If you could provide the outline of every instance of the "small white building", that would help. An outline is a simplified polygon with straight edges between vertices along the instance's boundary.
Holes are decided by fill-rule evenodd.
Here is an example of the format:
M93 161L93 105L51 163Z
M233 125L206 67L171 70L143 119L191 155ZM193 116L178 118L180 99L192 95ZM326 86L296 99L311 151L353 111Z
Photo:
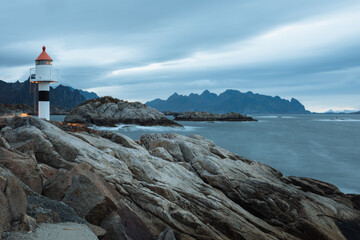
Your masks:
M52 63L53 59L46 53L46 47L44 46L42 47L43 51L42 52L35 61L36 68L30 68L30 83L38 83L38 117L47 119L45 120L50 120L50 102L49 87L50 83L57 82L57 71L52 68Z

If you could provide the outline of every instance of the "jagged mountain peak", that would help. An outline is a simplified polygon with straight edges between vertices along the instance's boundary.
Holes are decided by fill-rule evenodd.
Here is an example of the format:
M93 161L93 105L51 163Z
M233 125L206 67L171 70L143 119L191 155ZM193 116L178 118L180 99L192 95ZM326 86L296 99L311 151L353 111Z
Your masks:
M203 91L200 95L198 94L192 93L187 96L175 93L166 100L157 99L146 103L148 105L161 111L183 112L192 111L202 111L216 113L221 113L236 112L246 114L282 114L305 113L310 113L299 101L293 98L289 101L278 96L274 97L251 92L251 91L244 93L234 89L229 89L218 95L207 90Z
M18 81L11 83L0 80L0 103L9 104L19 104L34 105L34 88L32 83L31 85L29 79L22 82ZM58 86L54 87L50 87L50 99L51 105L54 105L64 107L70 109L87 100L98 97L95 93L91 93L59 84ZM37 94L37 91L35 87L35 94Z

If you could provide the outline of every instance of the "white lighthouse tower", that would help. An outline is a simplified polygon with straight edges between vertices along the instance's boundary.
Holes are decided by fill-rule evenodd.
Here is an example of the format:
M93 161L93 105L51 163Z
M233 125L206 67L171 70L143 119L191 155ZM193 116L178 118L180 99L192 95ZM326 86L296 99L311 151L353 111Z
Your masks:
M57 82L57 71L52 68L52 58L45 52L46 48L44 45L42 48L42 52L35 61L36 68L30 69L30 83L38 83L38 117L47 119L45 120L50 120L50 110L49 87L50 83Z

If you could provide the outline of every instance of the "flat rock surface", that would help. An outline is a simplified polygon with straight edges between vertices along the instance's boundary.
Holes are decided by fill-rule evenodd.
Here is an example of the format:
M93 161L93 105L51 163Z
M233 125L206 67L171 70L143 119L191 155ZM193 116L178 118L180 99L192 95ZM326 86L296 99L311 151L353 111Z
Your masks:
M55 224L40 224L36 230L36 231L28 233L29 232L10 232L8 236L3 239L5 240L63 240L68 240L72 239L77 240L96 240L98 239L90 229L89 227L84 224L72 223L59 223Z

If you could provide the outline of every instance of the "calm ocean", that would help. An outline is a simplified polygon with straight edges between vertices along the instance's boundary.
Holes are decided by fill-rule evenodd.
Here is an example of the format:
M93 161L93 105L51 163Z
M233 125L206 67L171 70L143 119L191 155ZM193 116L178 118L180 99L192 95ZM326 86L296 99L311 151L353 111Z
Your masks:
M210 139L220 146L249 159L265 163L281 171L285 175L291 175L316 178L336 185L345 193L355 193L360 194L360 115L322 114L312 115L253 115L259 122L178 122L184 125L184 129L164 127L145 127L126 125L120 125L116 128L98 128L117 131L136 140L144 133L164 132L173 132L185 135L197 134ZM51 116L55 120L62 120L64 116Z

